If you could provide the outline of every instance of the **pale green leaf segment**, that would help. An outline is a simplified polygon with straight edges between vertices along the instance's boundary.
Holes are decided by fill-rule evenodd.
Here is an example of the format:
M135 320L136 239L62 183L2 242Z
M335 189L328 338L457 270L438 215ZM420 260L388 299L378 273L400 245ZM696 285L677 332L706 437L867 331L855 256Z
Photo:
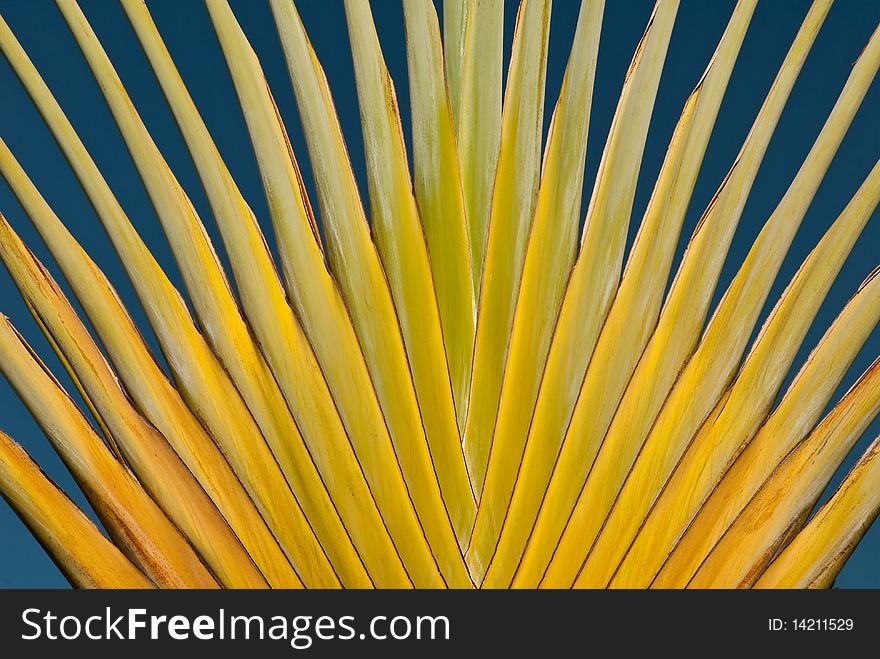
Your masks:
M333 552L346 549L345 534L349 534L376 586L405 586L410 583L370 493L310 346L289 304L259 226L219 154L144 4L134 0L122 2L145 50L182 131L204 185L231 260L244 311L296 419L320 475L315 473L310 455L299 448L294 427L282 447L289 449L284 471L296 475L297 494L324 547L339 545ZM237 64L234 74L235 81L256 88L258 96L247 101L250 117L265 116L269 131L279 123L253 52L240 39L223 39L220 44L236 54L232 58ZM364 586L363 578L345 568L344 555L330 554L345 586ZM308 219L304 228L307 244L317 249ZM286 143L279 133L283 159L287 159Z
M710 321L697 349L683 370L656 419L594 545L583 564L575 584L580 587L605 586L639 528L660 490L708 414L716 405L723 390L730 381L787 250L820 183L880 65L880 34L878 30L858 60L826 123L790 187L765 225Z
M516 307L494 436L476 523L468 552L468 564L473 574L482 578L496 544L513 487L528 430L529 420L536 398L544 363L554 329L556 314L575 257L592 92L605 0L585 0L581 5L574 41L556 109L553 116L542 173L536 209L530 233Z
M10 155L1 159L3 174L49 246L96 329L132 397L172 445L221 510L271 585L297 587L302 583L227 461L238 457L242 442L261 437L244 403L193 322L179 293L174 289L137 234L76 133L5 22L0 19L0 48L25 86L68 159L102 220L118 251L136 258L123 258L176 379L177 389L168 382L109 283L57 218ZM215 440L225 453L218 452Z
M557 361L549 364L531 423L528 442L507 519L487 583L508 585L519 562L548 486L555 465L559 480L548 495L564 511L570 510L599 445L598 438L610 422L615 407L655 324L681 226L726 87L756 2L748 0L738 4L707 70L686 104L672 140L619 288L604 321L582 382L573 381L579 392L561 378L563 364ZM638 322L633 322L632 308L642 309ZM622 122L619 130L628 130Z
M504 0L474 0L466 5L468 10L464 27L464 42L461 69L461 87L459 107L457 114L457 137L463 196L465 204L475 299L479 295L500 140L502 104ZM447 70L450 65L449 42L444 15L444 30Z
M357 84L362 124L365 138L369 190L373 233L386 271L398 313L433 461L442 493L460 545L466 544L474 522L475 502L464 460L444 343L429 257L411 181L394 87L386 68L368 3L347 0L345 4ZM467 295L462 299L469 301L463 316L473 332L472 296ZM472 345L463 356L469 367L472 350ZM449 134L453 159L455 146Z
M429 251L447 356L459 422L463 425L466 413L473 355L475 323L475 306L470 252L455 133L455 126L444 81L442 48L437 17L432 3L421 0L403 0L412 116L412 139L415 194Z
M465 33L468 16L477 0L443 0L443 33L445 64L445 72L448 86L450 103L453 114L458 119L459 115L465 42Z
M502 378L519 282L521 278L526 246L537 198L539 177L547 51L551 5L550 0L525 0L520 6L516 24L503 111L499 156L493 191L485 260L479 298L470 399L463 441L469 473L476 493L481 493L485 477L501 391Z
M765 419L796 354L827 293L865 225L880 201L880 163L874 169L838 219L803 264L772 312L730 389L729 397L714 423L703 425L663 490L611 582L612 587L647 587L678 538L722 476L724 469L752 439ZM876 315L865 320L855 316L868 333L878 321ZM861 344L852 340L851 345L855 350Z
M727 250L763 156L796 78L831 4L831 0L819 0L813 6L796 38L733 166L704 214L688 246L656 327L625 388L619 404L612 398L607 400L613 417L607 429L597 427L597 437L587 439L601 443L593 465L587 465L587 480L571 482L566 476L569 460L580 460L580 455L562 450L541 508L513 582L514 587L535 587L543 580L549 585L571 583L578 567L599 529L644 439L685 361L696 345ZM581 556L571 561L561 558L560 540L564 530L571 539L571 553Z
M387 432L370 429L370 458L381 455L386 462L382 473L365 468L374 495L387 490L386 505L401 508L407 503L401 495L387 491L392 484L392 462L395 452L414 508L429 543L420 542L417 531L391 533L412 576L422 578L422 585L441 585L444 578L448 585L463 587L471 584L442 496L429 449L392 296L378 251L372 240L325 76L291 0L273 0L271 4L292 80L319 193L319 205L327 239L329 260L359 340L379 404L387 425ZM347 344L326 333L308 332L333 388L343 381L350 384L357 361L339 362L338 375L330 376L326 360L338 358L339 346ZM390 435L394 451L382 449L381 436ZM371 388L364 384L355 394L368 401ZM348 425L349 433L368 430ZM336 334L343 330L337 322Z

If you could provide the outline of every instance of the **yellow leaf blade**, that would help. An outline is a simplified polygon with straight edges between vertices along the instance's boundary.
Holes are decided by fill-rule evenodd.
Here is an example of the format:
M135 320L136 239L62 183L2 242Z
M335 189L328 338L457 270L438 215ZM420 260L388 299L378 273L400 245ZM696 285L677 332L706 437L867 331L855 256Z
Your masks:
M728 400L714 424L705 424L685 453L616 572L611 584L615 587L647 587L670 550L721 477L725 468L752 439L764 420L818 310L858 237L880 200L880 163L878 163L838 219L805 261L770 315L731 388ZM868 318L864 323L871 327L877 322Z
M63 271L108 353L128 392L141 412L165 437L215 503L271 585L299 585L299 580L247 493L210 436L163 373L110 283L66 229L33 185L4 143L0 139L0 170ZM63 117L56 105L48 105L48 109L56 111L57 124L61 125ZM0 46L5 47L3 25L0 21Z
M508 585L523 552L542 504L556 516L554 538L544 521L535 531L533 557L541 550L548 557L574 503L630 377L654 327L681 226L720 104L754 7L754 0L739 3L700 83L686 103L672 139L620 285L600 332L581 383L575 374L573 391L567 384L564 397L558 394L562 379L545 380L536 405L523 462L499 550L501 556L511 556L506 565L490 568L490 576ZM562 362L556 361L546 374L558 374ZM631 310L641 310L635 318Z
M95 414L103 423L109 436L146 490L187 538L222 584L229 587L250 588L267 587L266 582L218 510L188 469L159 433L135 410L97 346L61 291L42 266L30 253L0 214L0 256L45 334L92 406Z
M93 508L113 538L140 569L160 587L217 588L217 583L184 538L123 465L115 459L64 391L15 330L5 316L0 316L0 369L28 408L82 488Z
M688 584L688 588L734 587L749 587L756 581L792 532L797 530L813 506L836 469L880 410L880 362L875 362L840 402L776 469L717 543ZM876 275L870 285L875 305L880 288Z
M880 511L880 462L877 458L880 453L880 439L875 439L832 496L754 584L754 588L830 588L837 574Z
M880 311L863 288L848 304L811 354L774 412L725 473L682 536L652 583L652 587L663 588L684 587L699 567L702 561L762 485L789 453L808 433L818 419L861 347L880 318Z
M95 526L71 500L53 483L43 473L20 446L0 430L0 492L50 555L67 579L77 588L149 589L154 586Z

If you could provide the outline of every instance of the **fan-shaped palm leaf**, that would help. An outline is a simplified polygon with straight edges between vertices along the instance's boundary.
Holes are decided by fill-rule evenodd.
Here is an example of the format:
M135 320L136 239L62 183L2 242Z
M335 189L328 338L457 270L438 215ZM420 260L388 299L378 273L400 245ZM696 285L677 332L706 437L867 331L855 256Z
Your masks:
M51 91L2 17L0 48L60 146L119 256L168 366L167 376L115 289L0 140L0 170L76 297L84 318L4 216L0 216L0 259L84 404L83 412L4 315L0 320L0 369L79 483L106 535L44 475L19 445L0 432L0 491L74 585L82 587L828 587L880 510L876 440L827 502L812 512L832 476L880 410L877 362L823 418L823 411L880 319L880 280L875 273L858 289L776 402L813 321L880 200L880 163L873 168L795 275L748 346L789 247L880 66L880 30L870 38L795 178L764 225L707 323L712 299L764 155L833 0L814 1L737 155L676 264L674 256L719 113L758 1L738 0L702 77L684 105L630 250L627 239L651 121L679 8L679 0L658 0L627 72L589 199L582 200L605 1L582 0L568 62L545 142L543 137L551 0L521 0L505 78L503 0L443 0L441 18L430 0L403 0L413 162L410 168L404 122L368 0L340 0L352 52L366 167L365 208L327 79L293 0L269 0L303 127L320 223L259 58L226 0L205 0L230 75L263 183L269 217L260 218L228 168L149 11L141 0L120 0L192 157L229 264L229 273L185 187L162 153L76 0L56 1L102 92L159 220L182 278L182 292L149 249ZM262 232L271 227L279 264Z

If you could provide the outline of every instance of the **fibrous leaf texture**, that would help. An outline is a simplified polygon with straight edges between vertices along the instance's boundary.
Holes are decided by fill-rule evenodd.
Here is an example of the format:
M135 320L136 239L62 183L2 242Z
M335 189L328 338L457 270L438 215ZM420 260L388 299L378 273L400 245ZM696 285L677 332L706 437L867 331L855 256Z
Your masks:
M0 172L21 206L0 214L0 259L72 392L50 371L24 326L0 315L0 370L84 492L93 514L80 510L15 441L0 431L0 492L73 586L85 588L470 588L477 587L828 588L880 511L880 448L876 439L820 507L821 495L880 411L880 363L875 361L840 399L833 398L880 322L880 275L870 273L813 347L807 340L834 284L880 203L880 162L852 183L778 299L772 291L800 227L880 68L880 30L871 35L840 88L826 90L834 105L752 244L739 245L738 227L774 134L833 0L814 0L736 154L676 260L688 215L717 124L758 3L738 0L675 124L645 208L634 213L670 45L678 38L679 0L656 0L621 86L606 139L590 135L603 32L605 0L581 0L558 97L548 99L552 1L522 0L510 26L505 0L402 0L400 43L386 42L369 0L340 0L339 31L349 36L357 103L340 108L295 0L269 0L289 79L267 80L261 44L253 44L226 0L204 1L255 159L266 206L238 179L160 29L142 0L120 0L137 40L127 45L145 56L191 157L200 188L193 190L151 133L148 107L139 107L76 0L56 1L104 100L139 177L174 260L173 269L149 250L146 222L135 222L10 26L0 17L0 49L59 146L96 217L60 217L2 138ZM127 301L74 235L93 220L105 230L136 295ZM363 177L345 142L349 128L363 135ZM53 263L23 241L22 219L29 218ZM288 84L298 113L288 118L272 94ZM385 53L398 52L407 79L394 81ZM127 304L140 304L146 324L139 328ZM599 163L595 178L586 178L591 153ZM398 106L399 88L408 89L408 107ZM725 264L736 274L722 285Z

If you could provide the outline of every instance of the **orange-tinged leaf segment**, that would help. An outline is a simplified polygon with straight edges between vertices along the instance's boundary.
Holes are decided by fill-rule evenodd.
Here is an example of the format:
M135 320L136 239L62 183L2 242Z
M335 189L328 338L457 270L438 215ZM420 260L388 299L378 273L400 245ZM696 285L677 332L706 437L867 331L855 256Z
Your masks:
M837 574L880 511L880 459L880 437L874 441L844 480L830 500L824 504L805 527L773 562L755 584L754 588L826 588L831 587Z
M2 216L0 216L0 257L40 326L92 409L93 414L145 489L187 538L223 586L235 588L259 588L268 585L217 508L163 436L137 412L86 328L51 276L28 250Z
M0 316L0 369L39 424L77 481L101 521L115 542L125 553L153 582L162 587L217 588L217 583L186 540L144 490L129 470L114 457L64 390L4 316Z
M750 587L761 575L776 555L798 531L839 465L880 410L880 361L874 363L846 395L812 432L781 463L753 497L714 547L688 584L690 588L730 587ZM866 285L872 288L872 297L877 300L880 279L876 275Z
M651 585L660 588L684 587L699 567L701 562L752 497L780 463L814 426L849 367L880 317L880 310L868 295L858 294L845 308L811 354L777 407L753 439L726 471L669 555Z
M132 564L111 541L106 538L86 516L39 468L21 446L0 431L0 492L49 554L64 575L75 588L145 589L154 587L149 579Z
M17 53L11 39L2 38L13 54L13 65L44 117L91 201L126 269L156 334L179 388L187 403L207 428L261 512L271 511L271 504L264 495L261 499L257 479L261 471L253 462L251 449L263 441L260 431L234 384L193 321L182 297L174 287L139 236L78 136L31 64ZM314 575L325 574L326 556L311 550L309 537L302 538L302 548L295 538L287 537L291 544L284 548L286 553L299 555L301 548L310 561L300 568ZM287 559L276 566L280 583L299 584L299 578ZM336 577L329 571L331 584Z
M166 438L217 506L271 585L280 586L301 584L280 547L221 452L159 366L110 283L67 230L33 185L4 143L0 140L0 170L50 250L96 331L125 387L138 409ZM52 116L63 118L57 105L47 104L46 108L55 112ZM3 26L0 22L0 45L5 46ZM34 90L48 92L44 86L35 85ZM30 63L25 59L15 59L20 63Z

